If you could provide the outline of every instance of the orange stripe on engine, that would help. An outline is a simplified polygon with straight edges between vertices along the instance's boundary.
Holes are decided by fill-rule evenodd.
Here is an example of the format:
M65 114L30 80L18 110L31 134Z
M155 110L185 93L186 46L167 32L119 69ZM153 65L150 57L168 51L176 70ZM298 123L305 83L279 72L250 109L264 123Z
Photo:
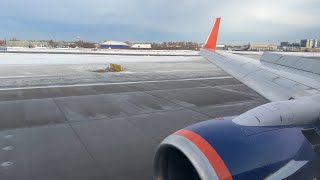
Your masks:
M209 161L213 168L217 174L220 180L231 180L233 179L223 160L221 158L211 145L204 139L199 135L192 131L183 129L178 131L174 134L182 136L190 140L191 141L199 148Z

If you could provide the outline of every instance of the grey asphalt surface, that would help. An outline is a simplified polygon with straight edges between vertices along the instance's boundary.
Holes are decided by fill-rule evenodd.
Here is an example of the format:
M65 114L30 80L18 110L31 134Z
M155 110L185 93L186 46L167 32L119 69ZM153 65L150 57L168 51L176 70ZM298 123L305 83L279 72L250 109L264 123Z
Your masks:
M219 117L238 115L252 108L269 102L207 61L200 59L197 61L184 64L182 62L140 63L124 64L131 70L121 73L109 72L98 74L81 70L64 73L63 69L71 67L62 66L48 67L52 77L10 78L0 80L0 140L0 179L20 180L55 180L86 179L95 180L105 179L120 180L152 180L152 159L157 146L164 138L177 130L195 123ZM24 69L18 73L29 72L26 74L39 73L44 76L46 71L41 68L20 66L15 68ZM37 86L45 86L41 88L31 88ZM97 85L89 83L106 83ZM73 84L82 84L77 87ZM18 83L9 84L14 81Z

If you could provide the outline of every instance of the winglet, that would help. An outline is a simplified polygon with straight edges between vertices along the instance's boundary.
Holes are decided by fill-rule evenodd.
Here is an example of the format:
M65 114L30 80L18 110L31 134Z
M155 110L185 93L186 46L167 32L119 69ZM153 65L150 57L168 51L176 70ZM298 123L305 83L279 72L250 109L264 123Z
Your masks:
M204 47L204 48L209 49L214 49L215 51L216 47L217 41L219 29L220 23L221 18L219 17L218 19L217 17L214 25L211 31L210 35L209 35Z

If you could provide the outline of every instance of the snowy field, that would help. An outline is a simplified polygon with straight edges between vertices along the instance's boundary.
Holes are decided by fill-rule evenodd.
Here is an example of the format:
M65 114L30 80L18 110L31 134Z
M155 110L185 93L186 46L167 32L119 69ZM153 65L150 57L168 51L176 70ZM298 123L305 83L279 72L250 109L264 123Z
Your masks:
M156 63L165 62L183 62L194 61L199 60L200 57L196 56L139 56L113 55L101 55L79 54L35 54L29 53L25 54L19 53L0 53L0 66L9 66L30 65L34 66L41 65L66 65L89 64L98 64L121 63L149 62L158 62ZM294 52L276 52L279 53L289 55L294 55L304 57L320 57L320 53ZM238 54L254 58L259 59L263 52L241 51L232 51L232 53Z
M152 81L172 80L179 79L201 78L224 77L229 75L221 70L217 67L200 56L136 56L114 55L101 55L79 54L53 54L11 53L0 53L0 89L13 88L56 86L108 83L129 82ZM110 63L114 63L121 64L126 70L122 72L111 72L106 69ZM242 52L244 56L257 59L262 55L257 52ZM318 53L298 53L299 56L320 56Z
M116 54L123 55L127 54L134 55L159 55L166 56L164 55L185 56L197 56L199 52L198 51L184 50L127 50L107 49L92 49L76 48L78 49L72 48L57 48L53 49L47 48L33 48L13 47L8 47L7 50L9 52L24 52L51 53L73 53L78 54L76 53L97 54L104 54L108 55L109 54Z
M57 86L80 85L126 82L155 81L182 79L207 78L229 76L211 63L199 56L142 56L96 55L70 54L38 54L4 53L0 54L0 89L13 88L17 88ZM126 69L122 72L113 72L108 70L109 63L115 63L120 64Z
M80 54L82 55L72 54L32 54L10 53L0 53L0 66L9 65L52 65L75 64L106 64L113 63L136 62L178 62L193 61L199 59L199 57L194 57L172 56L135 56L113 55L86 55Z

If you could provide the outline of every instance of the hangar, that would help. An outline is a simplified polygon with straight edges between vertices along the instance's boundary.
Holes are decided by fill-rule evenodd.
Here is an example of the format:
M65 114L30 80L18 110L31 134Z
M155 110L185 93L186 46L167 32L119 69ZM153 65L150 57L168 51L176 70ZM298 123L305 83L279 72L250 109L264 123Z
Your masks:
M115 41L107 41L99 45L99 48L102 49L128 49L130 47L127 43Z

